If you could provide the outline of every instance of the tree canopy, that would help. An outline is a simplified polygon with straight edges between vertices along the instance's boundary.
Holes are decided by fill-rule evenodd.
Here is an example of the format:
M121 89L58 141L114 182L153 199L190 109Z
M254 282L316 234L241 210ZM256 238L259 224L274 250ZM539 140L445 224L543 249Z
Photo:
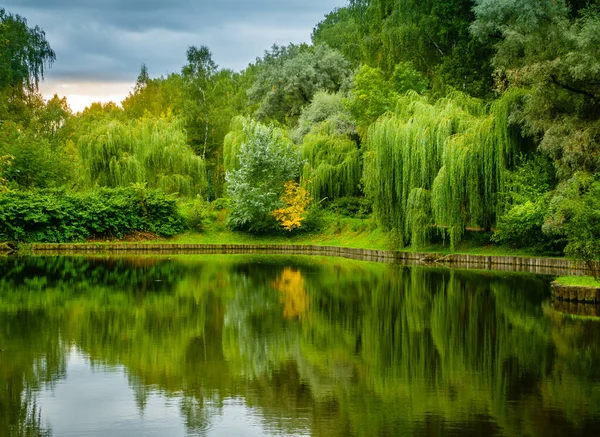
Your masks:
M12 89L13 94L21 90L36 91L40 82L43 78L45 69L53 64L56 58L56 54L51 48L49 43L46 39L45 32L37 26L32 28L28 27L26 19L18 15L9 14L4 8L0 8L0 90Z

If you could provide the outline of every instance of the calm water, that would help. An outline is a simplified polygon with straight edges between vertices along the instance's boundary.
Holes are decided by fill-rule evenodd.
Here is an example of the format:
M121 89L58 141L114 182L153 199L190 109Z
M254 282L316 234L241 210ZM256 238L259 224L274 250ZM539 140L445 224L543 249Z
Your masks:
M0 436L236 436L288 435L301 436L482 436L557 436L600 435L600 322L567 316L554 310L549 297L549 277L471 272L398 266L331 258L250 255L158 257L46 257L0 258L0 391Z

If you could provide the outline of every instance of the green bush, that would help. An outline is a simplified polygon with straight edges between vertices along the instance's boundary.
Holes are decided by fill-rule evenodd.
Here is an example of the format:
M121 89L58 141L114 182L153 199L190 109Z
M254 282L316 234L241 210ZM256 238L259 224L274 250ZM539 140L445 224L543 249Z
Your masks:
M564 240L559 236L543 232L542 228L549 213L549 206L552 188L555 184L554 177L554 170L551 162L546 158L537 154L534 158L528 159L524 156L519 157L520 165L508 174L507 189L505 196L505 212L498 217L497 224L497 229L492 237L492 241L516 247L529 247L541 253L553 253L560 254L564 246Z
M600 172L594 175L578 172L569 180L562 183L556 189L550 205L550 216L544 224L545 234L563 236L567 243L564 253L569 257L586 261L600 261ZM600 272L594 272L595 275L600 276Z
M122 237L133 232L150 232L162 236L171 236L183 230L183 220L177 211L175 199L159 191L147 190L142 187L112 189L105 188L89 193L73 193L62 190L50 190L19 192L10 191L0 194L0 240L9 241L40 242L65 242L84 241L90 238Z
M364 219L369 217L372 212L372 202L368 199L364 197L341 197L331 201L327 205L327 209L346 217L359 218Z
M214 215L214 207L203 199L199 197L198 198L180 205L180 211L185 223L186 227L190 230L198 232L202 232L211 221Z

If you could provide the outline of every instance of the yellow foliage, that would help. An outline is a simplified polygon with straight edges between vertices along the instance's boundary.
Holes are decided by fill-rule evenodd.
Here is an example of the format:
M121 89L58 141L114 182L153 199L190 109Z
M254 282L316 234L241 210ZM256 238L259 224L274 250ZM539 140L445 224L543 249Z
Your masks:
M305 212L311 200L308 191L297 183L293 181L289 181L284 184L285 192L281 199L285 206L272 212L272 214L280 223L283 228L289 231L301 227Z
M309 299L305 290L304 281L300 271L294 270L289 267L285 267L282 273L272 285L277 290L281 293L280 300L284 307L284 318L288 319L299 318L308 311Z

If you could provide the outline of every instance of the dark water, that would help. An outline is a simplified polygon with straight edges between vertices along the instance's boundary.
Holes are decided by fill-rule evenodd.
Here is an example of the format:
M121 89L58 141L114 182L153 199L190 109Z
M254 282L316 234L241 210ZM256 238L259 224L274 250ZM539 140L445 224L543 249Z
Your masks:
M0 436L169 436L192 435L229 436L293 435L336 436L482 436L557 436L600 435L600 321L563 315L551 307L548 277L405 267L329 258L239 255L117 258L51 257L0 258L0 392Z

